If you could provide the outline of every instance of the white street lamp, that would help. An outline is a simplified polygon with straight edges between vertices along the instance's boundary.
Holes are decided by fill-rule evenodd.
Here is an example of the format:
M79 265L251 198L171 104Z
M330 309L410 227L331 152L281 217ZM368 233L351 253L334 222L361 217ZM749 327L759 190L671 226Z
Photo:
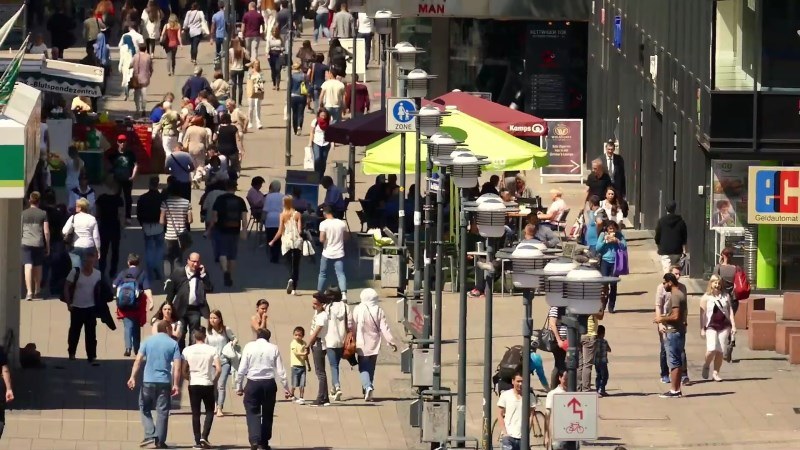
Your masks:
M364 11L366 3L366 0L348 0L347 2L349 11L353 13L358 13Z
M392 11L385 10L381 10L376 12L372 18L374 22L375 31L382 36L386 36L392 34L392 26L393 22L401 17L399 14L393 14Z
M597 313L602 307L602 291L604 285L618 283L620 279L616 277L604 277L597 269L581 266L571 270L564 276L554 276L547 279L545 288L547 292L546 301L551 306L566 307L568 313L579 315L588 315Z
M498 195L492 194L484 194L478 198L475 202L464 202L464 209L474 213L480 236L491 238L495 238L502 237L505 233L506 214L518 211L517 204L512 202L506 203ZM478 162L478 158L470 154L474 161L468 156L461 156L459 160L464 168L467 169L467 162L474 164ZM470 177L472 183L469 187L474 186L477 181L477 177ZM455 157L451 156L454 161L453 167L455 165Z
M418 126L422 135L430 137L434 136L438 132L440 127L441 127L443 114L438 108L431 106L423 106L417 113Z
M414 69L406 75L402 75L397 78L400 80L404 80L406 83L406 96L414 98L423 98L427 96L428 92L428 81L437 77L434 75L430 75L425 71L421 69Z
M416 66L416 58L418 54L426 53L425 51L414 46L414 45L407 42L400 42L394 46L394 48L387 50L394 55L397 64L400 69L409 71L414 69Z

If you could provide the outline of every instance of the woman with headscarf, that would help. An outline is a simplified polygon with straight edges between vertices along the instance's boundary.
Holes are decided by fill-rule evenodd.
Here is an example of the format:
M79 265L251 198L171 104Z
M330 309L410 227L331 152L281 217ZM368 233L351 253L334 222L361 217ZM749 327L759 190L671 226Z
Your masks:
M124 34L118 46L119 48L119 60L118 69L121 75L121 86L125 93L125 100L127 101L129 97L130 84L133 74L133 67L132 63L133 57L136 53L136 47L130 34Z
M397 347L389 327L385 312L378 302L379 298L375 289L367 288L360 293L361 303L353 309L350 328L355 330L356 342L356 352L358 360L358 365L365 401L371 401L374 388L374 375L381 344L383 340L396 352Z
M103 82L101 86L101 94L105 96L107 82L110 75L110 48L107 43L106 30L102 29L97 35L95 43L93 45L93 65L105 68ZM97 97L92 97L92 110L97 111Z

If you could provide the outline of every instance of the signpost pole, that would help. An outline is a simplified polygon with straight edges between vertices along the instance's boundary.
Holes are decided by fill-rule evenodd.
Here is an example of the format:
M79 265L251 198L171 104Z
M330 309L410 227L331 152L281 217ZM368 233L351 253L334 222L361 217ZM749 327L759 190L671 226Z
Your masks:
M287 82L285 99L286 103L286 116L287 118L285 132L285 166L291 166L292 152L292 132L291 125L292 121L291 100L292 74L291 66L293 50L293 24L290 19L288 36L287 41ZM289 16L293 18L293 2L289 0L288 5ZM301 114L305 113L301 110Z
M420 134L418 130L415 140L415 169L414 214L413 220L414 228L414 246L413 250L414 270L413 299L420 299L422 286L422 268L424 256L421 253L421 194L423 191L421 184L421 170L420 166L421 152ZM421 106L421 99L416 104L418 110ZM404 81L403 86L406 86Z

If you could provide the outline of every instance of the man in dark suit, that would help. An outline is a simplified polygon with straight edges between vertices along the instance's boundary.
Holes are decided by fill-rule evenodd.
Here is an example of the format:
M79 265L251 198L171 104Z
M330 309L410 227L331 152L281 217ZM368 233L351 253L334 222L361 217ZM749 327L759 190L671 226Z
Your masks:
M626 186L624 160L622 156L618 154L615 154L615 142L613 139L609 139L605 146L605 153L603 156L603 160L608 174L612 182L612 185L616 190L620 197L625 198L626 196Z
M201 318L209 319L210 311L206 296L207 293L213 292L213 286L200 259L199 253L194 252L189 255L186 266L175 269L165 283L166 302L173 306L173 316L180 319L183 325L183 336L189 335L190 345L195 343L193 334L201 325ZM179 346L184 348L184 340L180 339Z

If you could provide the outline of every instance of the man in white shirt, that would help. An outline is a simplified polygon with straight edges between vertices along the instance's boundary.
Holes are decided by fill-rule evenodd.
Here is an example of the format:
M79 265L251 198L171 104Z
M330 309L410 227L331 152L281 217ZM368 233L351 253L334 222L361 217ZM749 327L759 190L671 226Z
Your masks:
M535 395L528 393L530 396L530 411L526 415L522 409L522 373L516 373L512 379L512 388L501 393L497 402L499 423L501 427L501 445L504 450L507 449L520 450L520 445L523 416L527 421L531 419L535 410L536 400Z
M243 349L240 363L236 378L237 395L244 396L243 402L245 407L249 441L251 450L269 449L269 441L272 436L273 418L277 392L276 379L279 379L284 390L284 395L287 400L291 397L291 391L288 384L285 370L278 347L269 342L271 335L270 331L265 329L259 329L256 334L257 339L247 344ZM243 386L246 377L247 383Z
M344 241L349 238L349 234L347 230L347 224L342 220L335 218L331 207L326 205L323 209L323 213L325 220L321 222L319 227L320 235L320 240L324 246L321 257L320 268L318 279L317 291L323 292L326 287L328 266L332 263L337 278L338 286L342 293L342 300L346 301L346 278L344 270L344 259L345 255L344 246Z
M373 27L374 23L367 13L363 12L358 12L357 37L364 39L365 49L365 68L370 63L371 53L371 47L374 34L374 30Z
M85 252L80 269L71 270L67 278L64 290L64 300L69 310L70 322L68 333L68 351L69 359L74 361L80 336L81 329L85 329L85 346L88 362L97 367L96 357L97 342L96 337L97 314L95 306L95 289L102 279L102 273L94 267L97 259L97 252Z
M545 403L546 411L546 416L548 424L552 424L551 419L551 412L553 407L554 395L558 393L562 393L567 392L567 374L565 369L558 369L557 373L558 385L553 389L548 392ZM562 448L562 441L552 441L552 449L558 449Z
M215 409L215 392L217 380L221 373L221 364L215 348L205 343L206 339L206 331L203 327L193 332L195 343L185 348L182 353L183 357L183 373L189 380L189 393L192 418L192 425L195 441L195 448L211 448L208 438L213 421ZM200 421L200 411L201 401L205 409L205 418L201 434Z
M341 120L341 113L345 106L344 102L345 86L341 81L337 79L332 71L326 73L327 80L320 86L320 97L319 102L329 112L331 125Z
M537 213L537 217L556 231L557 226L562 214L568 207L562 197L563 193L558 189L551 189L550 191L552 202L545 213L541 212Z

